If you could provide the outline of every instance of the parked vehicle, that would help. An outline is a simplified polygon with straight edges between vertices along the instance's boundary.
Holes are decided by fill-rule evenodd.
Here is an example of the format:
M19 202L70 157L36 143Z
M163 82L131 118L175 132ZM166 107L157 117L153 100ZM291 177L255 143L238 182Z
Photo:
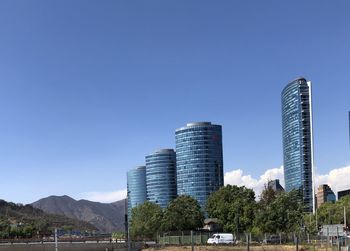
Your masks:
M207 243L210 244L232 244L234 243L234 239L232 234L228 233L219 233L215 234L207 240Z
M279 244L281 240L280 237L281 236L276 235L272 235L263 240L263 243L268 244Z

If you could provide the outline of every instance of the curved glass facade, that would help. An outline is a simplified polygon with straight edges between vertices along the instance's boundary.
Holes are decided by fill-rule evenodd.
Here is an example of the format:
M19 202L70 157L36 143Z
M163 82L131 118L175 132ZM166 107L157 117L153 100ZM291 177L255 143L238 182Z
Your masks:
M287 193L293 189L299 190L302 195L305 207L305 211L312 212L314 206L313 202L314 198L313 193L313 180L312 176L313 166L313 153L312 130L311 92L311 83L306 81L304 78L298 78L287 85L282 92L282 122L283 144L284 167L285 187Z
M128 220L130 220L131 214L131 210L132 208L144 203L145 202L147 198L146 181L146 168L145 166L141 166L127 172L127 186L128 208Z
M148 200L155 203L159 205L163 208L167 207L169 202L176 197L177 193L176 184L176 157L175 153L173 149L161 149L147 156L146 157L146 174L147 196Z
M222 127L219 125L214 125L209 122L201 122L188 124L187 126L176 130L176 154L177 176L177 191L178 195L189 195L196 199L203 209L209 195L223 186L223 161L222 138Z

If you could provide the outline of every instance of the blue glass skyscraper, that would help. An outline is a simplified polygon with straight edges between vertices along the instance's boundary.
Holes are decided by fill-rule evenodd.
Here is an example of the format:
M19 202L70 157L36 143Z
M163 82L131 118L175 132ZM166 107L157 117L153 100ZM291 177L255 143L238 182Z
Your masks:
M167 207L169 202L176 197L177 193L176 184L176 157L175 153L173 149L161 149L147 156L146 157L146 174L147 196L148 200L155 203L159 205L163 208Z
M310 212L314 211L313 164L313 146L312 123L311 81L310 83L304 78L298 78L287 85L282 92L282 122L283 144L285 188L288 193L293 189L299 190L304 203L305 211Z
M199 122L197 123L191 123L186 126L176 130L176 154L177 176L177 191L178 195L189 195L196 199L203 209L209 195L223 186L223 160L222 137L222 127L219 125L214 125L209 122Z
M146 182L146 167L144 166L140 166L135 169L133 169L127 172L127 186L128 208L128 220L132 219L131 218L131 210L135 207L142 204L146 201L147 197Z

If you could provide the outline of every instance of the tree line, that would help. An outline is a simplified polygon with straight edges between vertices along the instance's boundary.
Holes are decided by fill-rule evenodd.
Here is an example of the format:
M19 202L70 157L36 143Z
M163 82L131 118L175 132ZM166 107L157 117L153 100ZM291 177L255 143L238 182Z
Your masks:
M277 192L269 187L265 187L257 201L253 190L243 186L227 185L210 195L207 201L205 208L201 208L198 202L192 197L185 195L179 196L170 202L168 206L164 210L158 205L148 201L132 209L130 225L130 231L132 238L153 238L158 234L171 231L179 231L194 230L202 228L205 216L211 218L216 218L223 231L237 234L249 232L254 234L271 233L269 234L281 233L304 232L312 234L316 234L323 224L344 224L343 214L345 206L348 219L350 219L350 196L347 196L334 203L328 202L321 205L317 212L317 224L316 221L316 214L308 213L304 213L303 206L298 190L294 190L290 192Z

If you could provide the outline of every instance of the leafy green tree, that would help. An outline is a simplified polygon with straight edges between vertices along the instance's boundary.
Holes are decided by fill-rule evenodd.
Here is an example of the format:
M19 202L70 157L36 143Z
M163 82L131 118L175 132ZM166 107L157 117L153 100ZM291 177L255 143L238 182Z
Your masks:
M348 195L341 198L341 199L336 202L336 204L339 204L338 211L340 206L340 209L343 209L343 215L344 217L344 206L345 208L346 219L350 219L350 195ZM350 220L347 220L347 225L348 229L350 228L350 224L349 222ZM341 222L343 225L344 223L344 218L343 216Z
M257 204L257 208L254 226L258 228L264 233L273 233L277 232L276 225L274 224L274 220L271 216L271 212L273 209L272 207L277 197L277 195L276 191L272 189L272 188L265 185L265 187L260 196L260 200Z
M318 216L318 220L320 225L327 224L336 224L340 223L342 216L341 212L342 213L341 209L337 210L338 206L337 204L330 202L325 202L327 203L323 203L317 210Z
M126 236L124 232L116 231L118 232L113 232L112 234L112 238L118 241L119 240L125 239Z
M255 195L254 191L243 186L241 187L229 185L226 185L210 195L207 201L206 209L210 217L217 218L219 223L223 228L224 232L241 232L250 231L253 227L254 216L255 216L254 212L256 208Z
M332 202L327 202L321 205L317 210L317 215L318 225L320 226L326 224L344 224L344 207L345 207L347 219L349 219L350 217L350 194L349 196L345 196L343 197L339 200L334 203ZM349 227L349 223L347 223L348 228Z
M0 238L9 238L10 226L10 222L7 218L3 217L0 216Z
M17 238L18 236L18 228L16 226L12 226L10 227L9 236L12 238Z
M261 208L267 207L276 200L277 196L281 193L276 191L270 187L265 185L265 187L260 196L260 199L258 203L258 207Z
M22 231L23 233L23 237L28 238L34 237L32 236L35 235L35 229L32 224L27 224L23 227Z
M168 231L193 230L202 227L204 219L204 215L197 200L187 195L181 195L175 199L170 202L168 206L165 210L162 225L162 231Z
M279 196L276 199L271 208L276 208L275 213L276 211L276 218L277 222L278 230L282 232L293 232L291 231L299 232L301 228L302 222L303 209L304 207L300 198L299 192L296 190L287 193L283 193Z
M268 197L262 200L258 205L258 209L256 214L255 225L259 227L261 231L269 233L288 232L300 231L301 227L303 224L302 220L303 218L303 208L298 191L294 190L288 193L286 192L278 194L273 200L273 194L269 191L263 191L261 198Z
M132 209L132 212L130 229L131 236L134 238L138 237L141 238L150 238L154 237L158 230L161 224L162 216L163 212L160 206L154 203L148 201Z
M316 215L312 213L304 213L303 216L303 224L307 233L314 235L316 235L318 231L318 227L316 225Z
M75 228L73 226L69 225L64 225L61 227L64 231L69 232L70 232Z

